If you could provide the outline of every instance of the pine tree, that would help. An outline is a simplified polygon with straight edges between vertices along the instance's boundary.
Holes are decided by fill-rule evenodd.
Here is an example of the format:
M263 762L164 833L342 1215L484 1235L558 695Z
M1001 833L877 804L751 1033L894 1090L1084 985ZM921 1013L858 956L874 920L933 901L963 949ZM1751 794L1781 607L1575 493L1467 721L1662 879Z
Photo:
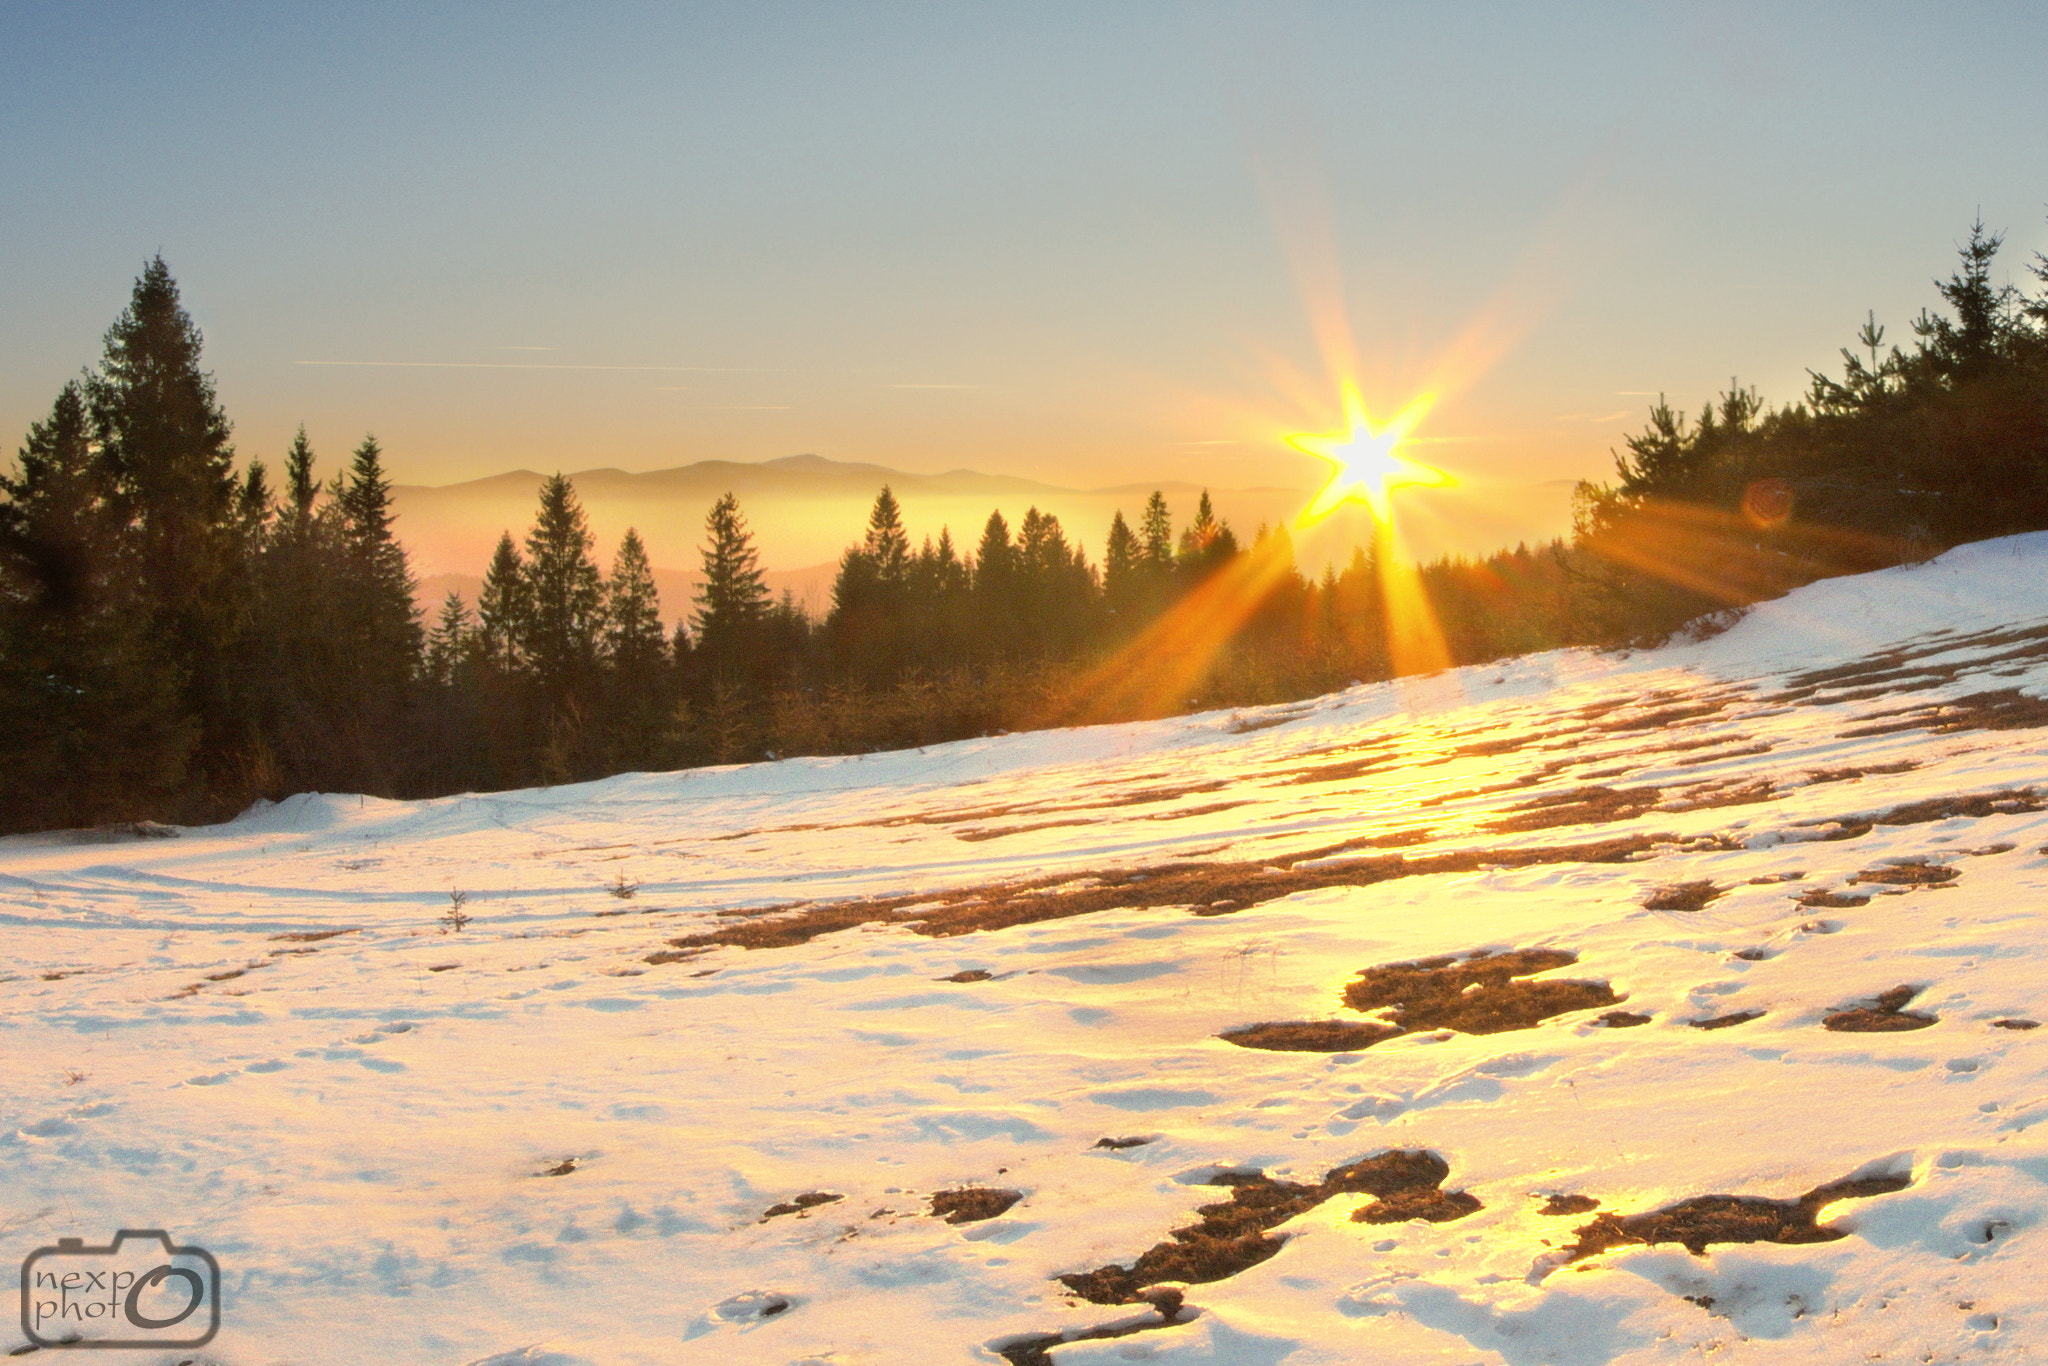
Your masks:
M605 657L613 667L625 670L648 668L658 661L665 650L665 635L661 624L658 594L644 546L635 529L628 528L621 541L605 591Z
M901 521L900 508L890 488L886 484L879 493L871 511L863 550L873 561L878 582L888 588L900 587L906 580L910 552L908 538Z
M100 371L87 380L86 394L107 479L109 507L146 627L149 650L133 667L159 670L165 684L182 689L186 708L200 728L198 786L226 810L246 797L254 680L245 643L252 592L242 561L229 423L219 407L211 377L199 369L202 336L182 306L176 283L158 256L136 281L129 305L107 332Z
M425 679L434 688L444 690L454 686L459 663L466 652L471 635L470 613L459 592L451 589L444 599L440 613L427 638L424 672Z
M309 534L321 483L311 476L316 457L309 443L305 427L301 424L286 455L286 519L294 534L303 537Z
M1173 560L1173 536L1171 519L1167 504L1161 491L1155 490L1150 496L1141 522L1140 533L1144 561L1162 576L1171 569Z
M222 605L211 600L212 591L227 574L233 549L228 526L235 496L229 423L217 404L212 378L198 369L202 337L181 304L177 286L160 256L149 263L136 282L130 305L107 333L101 372L88 381L88 394L118 513L132 525L132 546L142 584L160 616L184 637L176 643L195 657L208 651L190 636L212 623Z
M523 660L523 644L529 632L530 598L524 563L509 531L504 531L496 547L479 596L479 632L485 657L503 671L510 671Z
M525 580L529 588L527 628L521 649L547 697L557 710L580 707L597 661L602 623L602 578L591 556L593 538L570 481L558 472L543 484L537 521L527 538Z
M146 604L120 558L118 523L105 470L96 457L85 395L75 382L62 389L47 420L32 425L13 476L0 475L0 754L0 830L22 830L160 815L176 803L198 735L175 677L155 657Z
M616 769L652 769L663 760L670 726L671 675L656 586L645 550L636 530L629 528L621 541L606 588L605 662L609 677L608 701L609 767Z
M706 538L702 548L703 583L695 596L694 630L697 665L706 678L732 684L743 682L751 672L750 660L759 647L759 630L769 600L750 533L733 493L728 492L716 502L706 517Z
M381 449L374 437L367 435L354 454L349 477L335 498L342 535L359 600L362 635L357 644L372 655L368 665L390 687L401 687L416 667L421 634L413 598L415 586L404 549L392 532L391 489L381 467Z

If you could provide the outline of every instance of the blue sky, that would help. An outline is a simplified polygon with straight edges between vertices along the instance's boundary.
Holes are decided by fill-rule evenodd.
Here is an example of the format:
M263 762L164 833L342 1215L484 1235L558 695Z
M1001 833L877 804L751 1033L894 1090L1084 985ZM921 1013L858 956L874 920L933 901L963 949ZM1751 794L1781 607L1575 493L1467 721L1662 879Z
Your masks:
M1903 340L1975 213L2007 231L2010 274L2047 243L2048 6L1395 4L5 5L0 10L0 425L13 442L97 347L143 261L160 249L187 291L243 452L275 459L299 421L334 456L374 429L401 480L438 483L514 468L634 468L812 452L926 471L965 466L1087 485L1172 477L1229 485L1310 482L1315 466L1278 439L1334 421L1336 389L1312 319L1341 311L1356 341L1358 383L1376 410L1402 403L1460 331L1492 310L1495 355L1430 415L1431 458L1481 479L1596 475L1657 390L1695 407L1733 373L1782 401L1874 311Z

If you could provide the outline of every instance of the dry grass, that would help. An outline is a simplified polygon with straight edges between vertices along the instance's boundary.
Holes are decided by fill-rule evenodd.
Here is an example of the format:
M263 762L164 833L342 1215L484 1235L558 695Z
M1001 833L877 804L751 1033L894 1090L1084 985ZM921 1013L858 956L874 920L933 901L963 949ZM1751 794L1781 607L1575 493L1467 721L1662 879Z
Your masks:
M1531 981L1531 975L1576 963L1577 955L1563 950L1541 949L1441 957L1369 968L1345 988L1344 999L1354 1010L1382 1010L1401 1031L1451 1029L1470 1034L1487 1034L1527 1028L1556 1015L1620 1002L1606 982L1566 980Z
M820 1192L810 1192L795 1196L791 1201L774 1204L762 1214L760 1222L786 1215L795 1214L801 1216L810 1209L842 1200L844 1196L838 1193Z
M1304 852L1276 862L1234 861L1167 864L1147 868L1077 872L1023 882L983 884L944 892L773 907L731 916L725 925L667 942L685 954L719 945L758 949L797 946L822 935L871 923L899 924L923 936L944 937L1071 917L1100 911L1169 907L1215 908L1220 901L1246 908L1305 890L1372 885L1410 876L1571 863L1621 862L1675 838L1667 834L1644 834L1572 845L1471 849L1416 856L1367 857L1327 867L1299 868L1296 864L1353 846L1348 843ZM646 961L682 961L663 950Z
M1405 1208L1432 1211L1391 1217L1457 1218L1481 1208L1476 1200L1462 1193L1445 1194L1438 1189L1450 1170L1443 1158L1423 1150L1393 1150L1333 1169L1315 1185L1275 1180L1262 1174L1223 1174L1210 1183L1231 1188L1230 1200L1199 1207L1197 1224L1177 1229L1126 1267L1111 1264L1089 1272L1064 1274L1056 1278L1081 1298L1101 1305L1139 1302L1146 1287L1162 1282L1205 1283L1224 1279L1277 1254L1285 1239L1266 1232L1341 1193L1367 1193L1377 1198L1362 1210Z
M1950 882L1959 876L1959 869L1916 861L1863 870L1850 878L1851 883L1872 883L1902 886L1924 886Z
M1667 885L1654 890L1642 903L1645 909L1657 911L1698 912L1727 891L1708 880L1694 880Z
M1599 824L1629 819L1654 809L1662 797L1661 790L1652 786L1618 789L1601 786L1586 786L1546 795L1507 808L1508 813L1487 823L1484 828L1493 833L1518 833L1587 824Z
M1909 1176L1891 1175L1837 1181L1817 1188L1793 1200L1721 1195L1700 1196L1636 1216L1602 1214L1576 1231L1577 1239L1569 1254L1573 1262L1616 1246L1679 1243L1696 1255L1704 1256L1707 1246L1717 1243L1756 1243L1801 1244L1831 1241L1847 1236L1842 1230L1818 1226L1817 1216L1826 1205L1840 1200L1865 1198L1906 1188L1912 1183Z
M931 1214L955 1225L984 1221L1001 1215L1022 1199L1022 1192L1014 1190L976 1187L966 1187L934 1193L930 1199Z
M1901 985L1880 994L1870 1006L1855 1007L1830 1014L1823 1019L1825 1029L1837 1032L1899 1032L1926 1028L1938 1022L1937 1016L1902 1009L1918 994L1920 988L1910 985Z
M1332 1053L1362 1050L1384 1040L1402 1035L1405 1031L1397 1027L1377 1023L1329 1020L1319 1021L1257 1024L1224 1032L1217 1037L1240 1047L1263 1050Z
M1761 1009L1735 1012L1719 1016L1685 1021L1689 1026L1702 1030L1709 1031L1733 1027L1762 1017L1767 1013Z

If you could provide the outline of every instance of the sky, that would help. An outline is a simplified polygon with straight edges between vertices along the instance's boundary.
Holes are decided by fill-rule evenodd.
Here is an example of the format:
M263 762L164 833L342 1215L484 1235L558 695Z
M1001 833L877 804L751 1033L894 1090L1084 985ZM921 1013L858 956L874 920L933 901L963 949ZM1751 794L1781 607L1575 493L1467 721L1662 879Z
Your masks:
M300 422L330 461L374 430L400 482L440 484L516 469L644 469L810 453L928 473L964 467L1086 488L1154 479L1312 488L1322 467L1283 438L1337 429L1343 378L1384 418L1426 386L1442 388L1412 452L1478 482L1600 477L1659 391L1694 409L1735 376L1784 402L1874 313L1902 341L1976 214L2008 234L2001 272L2027 284L2048 201L2048 8L2035 4L1032 4L133 5L9 1L0 9L0 434L11 446L98 349L144 261L161 251L199 323L241 455L277 460Z

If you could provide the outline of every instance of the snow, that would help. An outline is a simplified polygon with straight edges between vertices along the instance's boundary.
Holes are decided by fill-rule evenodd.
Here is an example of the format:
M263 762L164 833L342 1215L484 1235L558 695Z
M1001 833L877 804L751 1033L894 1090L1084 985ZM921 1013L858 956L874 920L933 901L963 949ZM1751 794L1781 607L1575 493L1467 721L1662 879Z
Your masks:
M1430 1149L1484 1208L1448 1223L1356 1224L1365 1196L1339 1195L1281 1226L1282 1251L1230 1278L1187 1287L1187 1322L1049 1349L1057 1363L1555 1363L2027 1360L2048 1351L2048 1291L2033 1262L2048 1205L2048 1038L1991 1021L2046 1016L2048 817L2023 790L2048 787L2048 731L1914 709L2003 689L2048 695L2042 641L1980 638L2048 624L2048 534L1969 545L1926 564L1810 585L1702 641L1624 655L1560 652L1268 709L418 802L305 795L169 839L57 834L0 840L0 1256L154 1227L216 1255L226 1288L220 1336L164 1362L477 1364L1000 1362L994 1349L1028 1336L1147 1321L1145 1307L1078 1302L1053 1276L1131 1260L1228 1193L1209 1178L1251 1168L1298 1182L1386 1148ZM1305 889L1222 915L1133 906L942 938L878 921L787 946L646 962L672 940L735 922L718 912L1226 860L1320 868L1488 850L1462 870ZM1503 1033L1413 1032L1355 1053L1257 1052L1215 1037L1256 1021L1363 1019L1340 995L1360 969L1441 954L1542 946L1580 956L1552 977L1607 981L1649 1025L1611 1029L1583 1010ZM1549 1194L1585 1194L1626 1216L1706 1193L1787 1198L1842 1177L1896 1172L1911 1185L1823 1210L1836 1242L1623 1246L1568 1262L1578 1217L1539 1214ZM1660 791L1611 820L1503 831L1519 806L1588 785ZM1831 1033L1822 1017L1904 983L1937 1025L1896 1033ZM1000 1217L954 1226L928 1213L931 1193L966 1184L1024 1192ZM1895 649L1899 677L1801 695L1791 678ZM1636 858L1515 863L1515 852L1654 834ZM1975 793L1978 811L1855 830L1876 812ZM1704 879L1727 891L1698 912L1645 910L1655 888ZM1945 885L1850 883L1892 860L1956 868ZM1312 772L1385 744L1387 765L1347 777ZM1341 840L1420 828L1413 844L1329 852ZM1706 701L1723 707L1630 731L1627 718ZM1872 898L1862 906L1800 906L1815 888ZM1684 1022L1753 1009L1761 1018L1706 1032ZM843 1197L764 1221L804 1191ZM1767 794L1717 806L1714 794L1768 780Z

